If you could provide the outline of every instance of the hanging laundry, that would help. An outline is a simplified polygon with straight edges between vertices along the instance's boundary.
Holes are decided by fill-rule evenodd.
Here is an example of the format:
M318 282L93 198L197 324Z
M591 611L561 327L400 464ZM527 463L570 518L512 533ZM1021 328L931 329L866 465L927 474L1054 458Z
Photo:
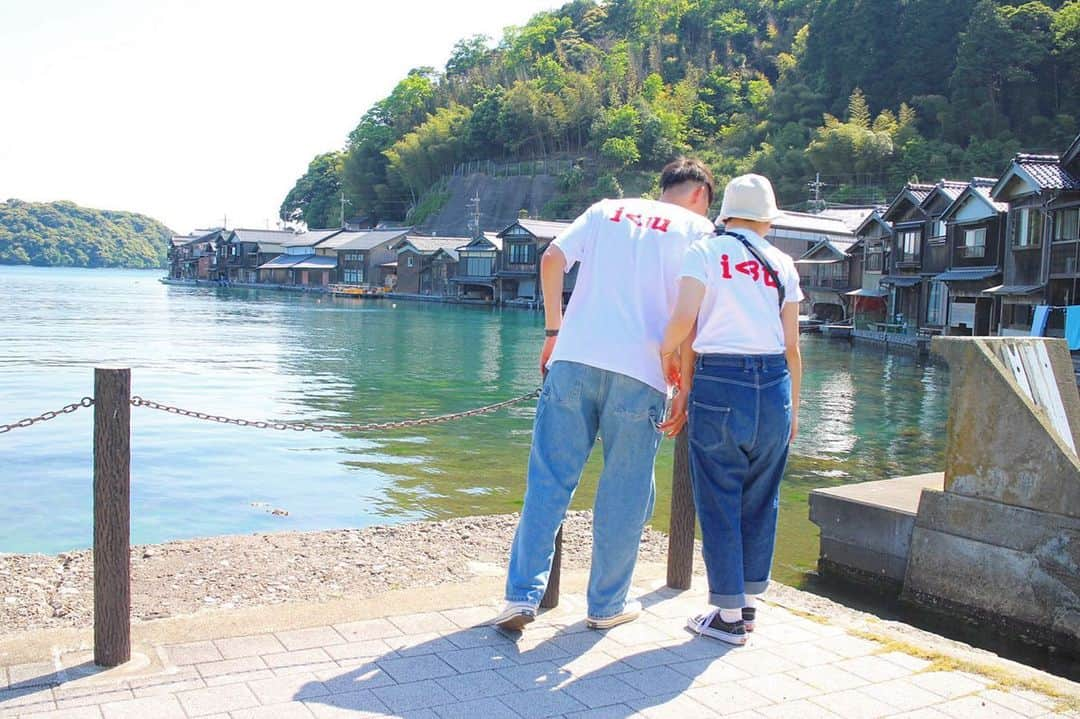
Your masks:
M1033 321L1029 336L1038 337L1044 336L1050 310L1050 306L1040 305L1035 307Z
M1065 338L1068 344L1069 349L1073 351L1080 350L1080 305L1065 307Z

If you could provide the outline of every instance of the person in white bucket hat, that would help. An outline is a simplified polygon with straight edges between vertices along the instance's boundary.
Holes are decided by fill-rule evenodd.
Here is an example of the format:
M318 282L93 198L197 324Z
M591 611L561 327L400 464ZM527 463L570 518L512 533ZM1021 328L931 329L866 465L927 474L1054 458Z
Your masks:
M774 220L781 217L769 179L751 174L733 178L725 188L720 217L725 229L694 243L685 255L678 297L660 349L664 376L679 389L664 431L676 434L688 420L691 473L708 580L710 609L689 619L688 627L697 633L734 644L744 644L756 621L756 599L768 586L775 542L779 485L786 465L789 444L796 435L802 365L798 341L798 305L803 296L793 259L764 240Z

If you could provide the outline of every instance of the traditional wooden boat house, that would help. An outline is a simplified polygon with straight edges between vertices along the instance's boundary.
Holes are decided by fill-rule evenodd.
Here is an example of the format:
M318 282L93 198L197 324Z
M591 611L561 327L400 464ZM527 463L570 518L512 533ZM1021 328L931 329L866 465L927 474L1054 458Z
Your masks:
M805 297L800 313L829 322L841 322L848 319L847 293L855 286L852 276L852 256L849 251L855 242L823 239L815 245L796 261Z
M944 282L948 289L947 334L985 336L996 333L1000 312L1000 300L985 291L1001 283L1005 225L1007 205L992 200L990 191L997 179L975 177L940 216L947 228L946 245L949 259L948 268L933 279L938 282Z
M313 230L295 235L281 242L283 253L258 267L259 281L265 283L305 287L325 287L331 283L336 265L336 258L316 255L315 247L324 240L341 232L338 228L331 230Z
M947 225L943 218L945 212L967 186L966 182L942 179L934 185L920 205L925 217L925 222L919 267L919 273L922 277L923 301L921 312L917 319L917 327L924 332L944 335L948 314L948 286L937 277L949 267L949 255L947 243Z
M460 300L486 302L495 302L496 274L500 255L503 249L503 239L496 234L486 232L456 249L459 258L456 275L448 279L454 290L452 294Z
M1080 136L1060 155L1017 154L990 192L992 200L1009 204L1003 267L1003 284L987 290L988 294L1000 297L1002 305L999 335L1026 334L1031 330L1035 307L1039 305L1064 306L1078 303L1080 294ZM1064 330L1062 313L1053 313L1048 323L1047 334L1061 336Z
M450 287L449 278L455 273L457 261L457 248L470 242L468 237L445 237L414 235L409 235L393 244L392 249L397 251L397 281L395 291L401 293L435 296L445 296L449 294Z
M185 239L182 235L174 238L176 242L172 248L170 275L176 279L215 281L220 279L218 256L219 248L227 241L227 233L222 229L197 230Z
M923 277L921 271L925 236L928 216L922 204L936 187L930 184L908 183L900 191L883 214L883 219L891 225L893 230L893 246L888 267L879 284L889 291L888 320L900 331L913 334L918 328L924 305Z
M219 266L223 266L226 280L235 283L258 283L258 268L283 253L282 243L297 236L295 232L290 230L266 230L239 228L230 232L226 242L219 249Z
M542 300L539 272L540 257L551 242L569 226L568 222L519 219L497 234L503 243L496 272L496 296L501 303L538 302ZM564 282L564 294L572 290L575 274Z
M325 254L334 256L337 264L336 282L351 286L374 288L392 287L396 279L396 250L392 249L396 243L407 236L411 228L386 228L377 230L343 231L323 244Z
M886 320L888 290L881 287L881 280L889 262L892 245L892 226L884 220L881 212L876 210L869 214L855 230L856 242L849 249L850 254L861 257L861 275L858 286L846 293L851 303L850 312L856 328L866 329L873 323L882 323Z

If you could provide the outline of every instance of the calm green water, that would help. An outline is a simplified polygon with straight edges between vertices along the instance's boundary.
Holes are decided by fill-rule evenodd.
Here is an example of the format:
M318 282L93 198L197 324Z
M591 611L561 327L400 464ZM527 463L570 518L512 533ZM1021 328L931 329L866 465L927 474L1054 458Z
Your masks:
M328 298L249 290L170 287L156 281L161 272L0 267L0 423L56 408L91 393L94 366L131 366L134 393L164 403L243 418L348 422L381 421L462 410L522 394L537 386L536 354L542 339L542 317L537 313L417 303ZM140 543L232 533L350 527L417 519L515 511L519 509L534 406L524 405L492 415L431 427L362 437L249 429L201 422L142 409L133 410L133 541ZM794 583L817 562L817 532L807 519L807 493L811 488L932 470L942 466L946 378L943 367L806 336L802 426L783 490L776 577ZM90 545L91 411L84 410L32 428L0 435L0 490L5 497L0 533L0 552L55 552ZM666 441L656 467L660 494L655 526L667 528L672 446ZM600 462L592 461L574 503L589 506ZM288 517L272 516L267 508L287 509Z

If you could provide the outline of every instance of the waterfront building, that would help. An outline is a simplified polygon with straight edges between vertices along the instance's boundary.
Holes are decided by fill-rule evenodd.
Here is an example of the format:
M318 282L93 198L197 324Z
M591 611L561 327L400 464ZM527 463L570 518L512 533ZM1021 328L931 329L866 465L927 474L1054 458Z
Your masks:
M397 252L397 283L394 291L401 293L435 296L445 296L450 294L449 278L454 275L458 261L457 248L470 242L468 237L445 237L414 235L409 235L393 244L392 248Z
M176 279L209 281L219 279L218 247L226 242L226 232L222 229L196 230L185 242L183 236L175 237L176 243L171 246L170 275Z
M501 303L536 302L542 301L539 272L540 257L554 239L570 226L570 222L533 220L524 218L516 221L496 234L504 243L499 255L495 278L495 295ZM576 278L576 267L564 280L564 295L568 295Z
M847 293L855 286L852 277L852 255L848 252L856 243L849 241L822 239L795 262L805 297L799 313L830 322L841 322L848 319ZM861 257L859 268L861 274Z
M344 230L320 244L319 251L325 256L334 258L337 270L335 277L338 283L347 285L374 288L392 287L396 281L396 250L391 248L400 240L406 237L411 228L385 228L383 229L352 231Z
M283 252L282 242L296 238L296 233L291 230L266 230L238 228L229 233L226 242L219 247L218 263L223 269L223 279L235 283L255 283L259 281L258 268Z
M452 294L461 300L472 301L495 302L496 274L499 258L503 248L503 239L496 234L486 232L456 249L459 260L455 276L447 279L454 288Z
M967 186L966 182L942 179L936 183L921 203L921 208L926 216L919 268L919 273L922 279L922 295L924 299L916 325L925 334L944 334L948 317L948 288L944 281L937 278L949 267L949 256L947 242L947 226L942 216Z
M827 240L842 244L845 249L854 242L854 234L848 225L845 217L833 216L824 213L813 214L789 211L784 211L781 217L774 222L771 230L766 238L770 243L790 256L797 261L821 241ZM803 279L809 279L809 273L800 270Z
M341 232L340 228L328 230L313 230L298 234L281 242L282 254L258 266L259 282L304 287L326 287L332 280L333 273L336 269L336 258L316 255L315 247L321 242Z
M887 307L886 302L889 292L881 286L882 277L889 265L892 248L893 229L884 219L881 211L873 210L855 230L856 242L848 250L852 256L861 255L861 271L858 283L852 282L854 288L846 293L851 302L850 314L857 329L868 329L872 323L883 323L886 318Z
M1063 306L1077 303L1080 290L1080 137L1061 155L1017 154L989 193L995 201L1009 204L1008 209L1002 283L987 292L1001 298L1000 335L1028 334L1031 330L1035 306L1042 305ZM1050 336L1064 336L1064 319L1061 312L1051 314L1046 331Z
M892 329L912 335L919 327L919 321L924 305L922 266L924 240L928 222L928 215L922 204L936 187L931 184L907 183L896 196L883 214L883 219L892 226L894 242L886 272L881 278L879 285L889 291L887 318Z
M947 231L946 247L949 260L947 269L933 278L939 282L944 282L948 288L947 335L986 336L996 333L1000 314L1000 299L986 290L1001 284L1007 204L995 202L989 194L997 179L975 177L963 190L941 216Z

